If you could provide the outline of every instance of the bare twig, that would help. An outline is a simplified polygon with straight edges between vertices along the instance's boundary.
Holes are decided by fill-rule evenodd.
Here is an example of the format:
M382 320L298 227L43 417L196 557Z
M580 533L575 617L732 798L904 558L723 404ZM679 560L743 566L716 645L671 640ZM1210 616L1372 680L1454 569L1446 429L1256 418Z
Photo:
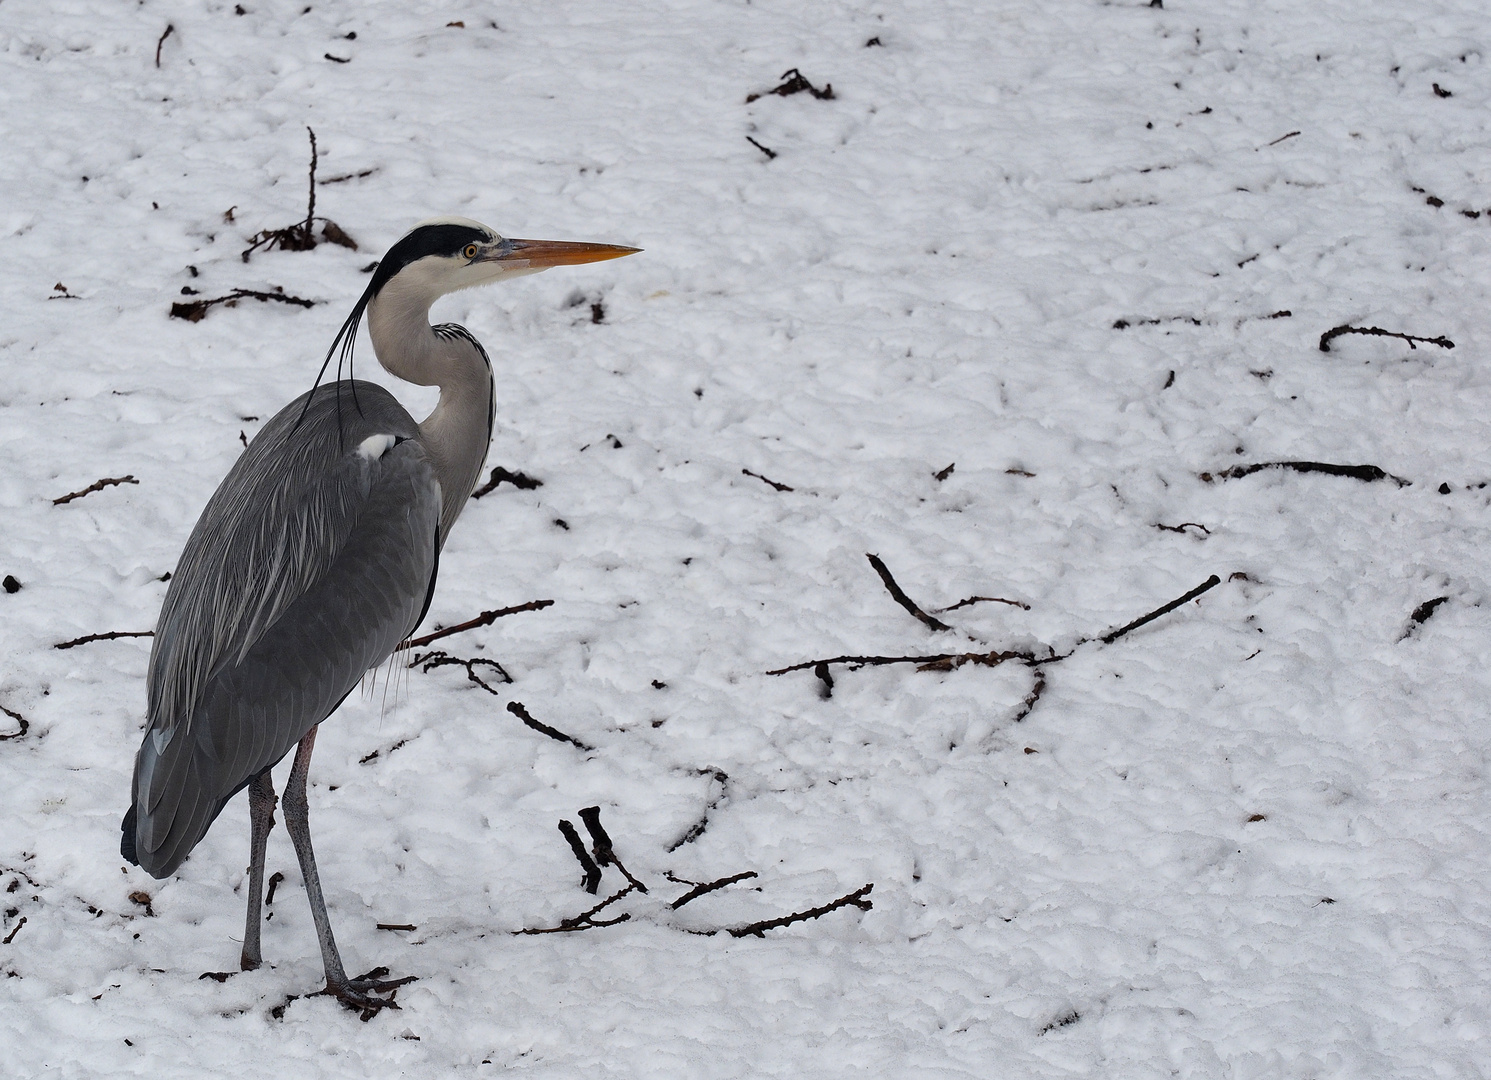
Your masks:
M76 646L102 640L111 640L123 638L142 637L154 637L154 631L143 631L141 632L110 632L88 635L60 643L55 644L54 648L61 650L70 649Z
M475 674L475 667L479 665L494 669L504 682L509 684L514 681L501 665L495 661L483 658L464 659L450 656L442 651L436 650L430 653L415 657L407 666L412 668L420 665L422 672L428 673L433 668L445 666L461 666L465 668L468 680L495 696L502 696L486 682Z
M267 882L265 901L264 902L266 907L272 905L277 888L285 879L283 872L275 871L269 878Z
M53 500L53 505L62 505L103 489L110 486L125 484L139 484L138 480L132 474L116 478L102 478L91 485L81 490L69 493Z
M503 467L494 467L490 473L488 482L473 492L471 498L478 499L491 492L501 483L507 482L522 490L531 490L543 486L543 482L520 472L513 472Z
M376 923L376 929L387 931L407 931L411 932L417 930L417 925L413 924Z
M1155 523L1154 527L1161 530L1182 533L1188 528L1195 528L1210 536L1210 530L1205 526L1201 524L1193 522L1184 522L1179 525L1172 526L1161 523Z
M872 910L873 904L867 897L873 889L873 883L868 883L860 888L825 905L775 919L762 921L738 928L728 929L731 935L738 938L751 935L762 937L765 931L817 918L843 907L852 905L863 911Z
M1300 135L1302 131L1294 130L1266 144L1268 146L1274 146L1286 140Z
M155 55L155 66L158 70L161 66L161 54L163 45L165 41L174 31L174 25L169 23L158 40Z
M507 711L517 717L527 726L557 741L570 743L579 749L586 752L594 751L594 747L562 732L555 728L532 717L521 702L513 701L507 704Z
M592 849L596 862L601 866L614 865L634 888L644 893L648 892L647 887L626 868L614 851L611 839L600 822L600 806L592 806L580 810L579 815L592 839Z
M772 480L764 476L747 469L742 468L742 474L755 478L764 482L780 492L793 492L795 489L787 485Z
M314 131L307 126L311 150L309 173L309 192L307 213L304 220L280 229L265 229L251 238L250 246L241 253L242 261L248 262L253 252L261 248L268 250L306 251L314 249L319 243L314 232L314 222L322 221L322 240L357 250L357 243L333 221L315 216L315 195L318 152ZM328 54L329 59L345 62Z
M777 152L767 147L750 136L746 136L746 140L762 152L770 159L774 159L778 156Z
M1044 674L1039 668L1035 668L1032 688L1023 700L1020 708L1013 718L1012 723L1020 723L1029 715L1039 700L1046 686Z
M1220 583L1220 578L1214 574L1203 583L1180 597L1158 608L1126 625L1098 638L1105 644L1110 644L1117 639L1171 611L1189 601L1198 597Z
M1416 349L1416 343L1430 344L1446 349L1455 349L1454 343L1445 337L1428 338L1389 331L1378 327L1360 328L1342 324L1323 333L1319 341L1319 350L1323 352L1331 352L1330 342L1341 335L1350 334L1390 337L1406 341L1412 349Z
M769 91L753 93L747 96L746 103L750 103L766 95L788 96L807 91L814 97L820 100L829 100L835 97L831 84L826 83L822 89L815 87L794 67L783 73L781 84Z
M1400 487L1411 486L1411 481L1388 473L1374 465L1345 465L1308 461L1277 461L1234 466L1214 474L1207 472L1199 474L1199 478L1209 483L1214 479L1227 479L1242 478L1266 469L1286 469L1302 473L1320 473L1357 479L1368 483L1391 478Z
M18 723L19 728L17 732L0 736L0 742L20 738L26 735L29 729L29 723L21 714L3 706L0 706L0 711Z
M709 814L720 806L727 796L729 777L723 770L716 768L706 768L697 770L700 775L710 775L720 786L720 793L707 803L704 811L696 822L681 836L666 848L670 854L686 844L693 842L707 830L709 823Z
M625 913L613 919L598 920L593 917L611 904L627 896L634 890L635 886L630 884L625 888L619 891L585 912L561 921L560 926L547 928L530 928L514 932L514 934L531 935L580 931L588 929L615 925L630 920L630 913Z
M881 579L886 588L896 602L925 625L935 631L951 631L953 628L929 615L917 606L905 593L897 583L882 560L877 555L867 553L866 557Z
M11 943L18 933L21 928L27 923L27 916L21 916L19 920L15 926L5 938L0 942L7 945Z
M697 898L740 881L758 877L756 871L746 871L707 883L699 884L670 904L670 909L677 910Z
M584 890L593 895L597 892L602 872L591 858L572 823L566 819L561 819L558 824L558 828L569 844L573 853L581 865L585 875L583 885Z
M236 307L239 300L247 298L267 302L278 302L306 308L314 307L319 301L289 295L279 291L273 292L236 288L227 295L209 299L173 303L170 310L170 317L183 319L192 322L200 322L211 307L221 304L231 308Z
M977 596L972 596L947 607L937 610L941 613L946 613L981 602L995 602L1017 607L1026 611L1030 610L1030 605L1020 601L997 597Z
M554 600L537 600L510 607L481 612L477 617L454 626L441 629L421 637L407 640L398 647L405 649L422 648L437 640L468 630L489 625L497 619L509 615L524 612L541 610L554 604Z

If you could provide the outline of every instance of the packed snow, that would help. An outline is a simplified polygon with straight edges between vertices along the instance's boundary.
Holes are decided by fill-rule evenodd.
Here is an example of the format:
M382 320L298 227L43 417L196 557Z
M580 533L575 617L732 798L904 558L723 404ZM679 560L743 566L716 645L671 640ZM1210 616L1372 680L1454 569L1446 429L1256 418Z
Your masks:
M1491 534L1491 24L1470 0L1104 3L1097 0L585 0L334 3L324 0L6 0L0 7L0 707L0 1073L6 1076L578 1077L1485 1077L1491 1074L1491 745L1487 553ZM508 235L634 245L644 254L450 296L433 313L482 339L498 371L498 423L488 463L542 482L484 494L452 531L426 632L499 608L553 600L431 645L474 666L386 667L320 728L310 810L331 915L348 967L419 976L367 1023L329 997L290 839L272 834L267 870L281 873L258 972L234 974L242 934L249 823L240 795L174 878L157 882L119 858L119 827L143 720L148 637L76 638L150 630L195 515L261 423L308 386L376 257L420 218L469 215ZM543 935L624 888L612 866L593 897L557 824L591 805L640 882L581 929ZM311 128L317 137L316 209L358 244L241 254L258 234L306 216ZM1011 653L1004 663L834 665L767 674L820 659ZM435 395L382 374L364 338L357 366L423 416ZM241 290L315 301L311 308L245 296L188 322L170 307ZM870 885L854 904L738 938L727 931L829 905ZM1136 630L1101 639L1215 576L1219 584ZM1281 461L1372 467L1363 477L1250 466ZM937 631L897 603L866 555L882 564ZM692 886L755 872L673 909ZM525 726L509 701L575 742Z

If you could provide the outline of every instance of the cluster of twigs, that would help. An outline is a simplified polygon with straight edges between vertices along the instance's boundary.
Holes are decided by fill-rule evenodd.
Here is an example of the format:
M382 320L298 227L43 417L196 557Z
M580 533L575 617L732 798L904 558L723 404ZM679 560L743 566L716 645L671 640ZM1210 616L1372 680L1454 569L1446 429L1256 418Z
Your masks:
M869 666L913 664L918 671L952 671L966 664L995 667L1014 660L1035 671L1033 687L1015 717L1016 722L1023 720L1037 704L1046 684L1040 668L1066 660L1080 647L1093 641L1109 644L1205 593L1220 583L1218 575L1211 575L1205 582L1177 598L1118 628L1103 634L1079 638L1066 653L1057 653L1048 646L1042 656L1031 650L993 650L985 652L966 651L895 656L877 655L842 655L810 660L767 671L768 675L777 676L810 669L820 681L823 697L831 697L834 685L830 667L843 664L853 670ZM913 616L935 631L953 629L929 616L905 594L878 556L866 554L891 596ZM1000 599L977 597L969 600ZM1003 600L1023 607L1019 602ZM952 607L962 607L966 601Z
M183 319L190 322L200 322L212 307L219 305L231 308L236 307L240 299L253 299L263 302L277 302L305 308L314 307L318 301L291 295L284 293L282 288L277 287L274 291L267 291L237 288L222 296L212 298L173 303L170 310L170 317Z
M777 87L767 91L750 93L744 101L749 104L764 96L771 95L785 97L804 92L810 93L814 98L821 100L829 100L835 97L831 84L827 83L821 88L815 87L796 67L788 69L781 77L782 81Z
M311 150L309 173L309 190L307 214L304 220L283 228L263 230L252 238L249 246L241 254L242 261L248 262L253 252L259 249L270 250L304 251L314 249L322 240L358 251L358 245L341 227L329 219L315 217L316 174L318 159L316 140L313 129L307 127ZM314 225L318 220L323 224L320 240L315 236Z
M582 888L592 895L597 894L604 867L614 866L625 879L627 884L596 905L551 927L535 927L514 931L517 936L575 932L616 925L631 920L630 911L608 918L598 918L599 914L633 893L650 893L647 885L628 870L615 853L613 842L600 822L600 806L580 809L579 816L592 841L588 849L572 822L563 818L557 825L583 870ZM763 937L767 931L818 918L849 905L866 912L874 906L868 898L874 883L867 883L854 891L822 905L741 926L687 931L705 936L724 932L738 938L749 936ZM698 898L740 882L757 878L756 871L744 871L705 883L690 882L667 874L668 881L693 886L668 904L668 911L677 911Z

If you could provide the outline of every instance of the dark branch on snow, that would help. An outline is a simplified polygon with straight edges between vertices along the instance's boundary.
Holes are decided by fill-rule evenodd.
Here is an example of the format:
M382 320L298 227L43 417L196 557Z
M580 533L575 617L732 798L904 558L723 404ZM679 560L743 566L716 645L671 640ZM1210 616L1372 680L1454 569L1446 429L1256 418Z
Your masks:
M53 505L62 505L108 487L124 484L139 484L138 480L132 474L116 478L102 478L86 488L70 493L53 500Z
M1277 461L1234 466L1214 474L1207 472L1199 473L1199 478L1208 483L1216 479L1229 479L1242 478L1266 469L1287 469L1302 473L1320 473L1357 479L1366 482L1373 482L1390 478L1401 487L1411 486L1411 481L1388 473L1374 465L1345 465L1308 461Z
M806 91L819 100L829 100L835 97L831 84L826 83L822 89L815 87L794 67L783 73L781 84L769 91L752 93L744 100L749 104L766 95L790 96Z
M116 631L89 635L56 644L54 648L61 650L69 649L80 645L103 640L113 640L122 638L143 637L154 637L154 631L131 632L120 632Z
M758 876L755 871L746 871L707 883L699 884L670 904L670 909L677 910L699 897L743 880L754 878Z
M602 867L613 865L618 869L631 885L641 892L648 893L647 887L628 870L615 853L611 839L599 821L600 809L599 805L580 809L579 815L592 839L592 852L597 863Z
M558 828L569 844L574 855L581 865L585 875L582 887L592 895L596 893L603 873L592 859L572 823L566 819L561 819L558 824Z
M211 307L221 304L227 307L236 307L240 299L254 299L264 302L278 302L306 308L314 307L319 301L286 294L282 291L267 292L247 289L236 288L227 295L209 299L173 303L170 310L170 317L183 319L192 322L200 322Z
M917 606L900 587L878 555L867 553L866 557L881 579L885 587L898 604L929 628L935 631L949 631L953 628L929 615Z
M867 897L873 889L873 883L868 883L859 889L822 906L795 913L775 919L762 921L738 928L734 928L727 930L731 935L738 938L752 935L762 937L765 931L817 918L843 907L852 905L863 911L872 910L873 904Z
M314 249L322 240L358 251L357 243L332 220L315 217L315 174L318 161L318 154L314 131L307 126L311 150L309 173L309 190L307 214L304 220L280 229L265 229L251 238L250 246L241 253L242 261L248 262L253 252L262 247L266 250L304 251ZM323 223L321 241L314 235L314 223L319 220ZM339 59L328 54L327 59Z
M743 467L742 474L763 481L779 492L793 492L795 489L787 485L777 482Z
M527 726L557 741L566 742L585 752L593 751L594 747L562 732L555 728L532 717L521 702L513 701L506 706L508 711L519 719Z
M444 628L418 638L410 639L402 643L399 648L422 648L437 640L462 632L491 624L498 618L517 613L541 610L554 604L554 600L537 600L510 607L481 612L477 617L451 627Z
M1398 333L1375 327L1360 328L1347 325L1341 325L1323 333L1319 341L1319 351L1330 352L1330 342L1341 335L1352 334L1397 338L1408 342L1411 349L1415 349L1417 341L1447 349L1455 348L1454 343L1445 337L1429 338Z

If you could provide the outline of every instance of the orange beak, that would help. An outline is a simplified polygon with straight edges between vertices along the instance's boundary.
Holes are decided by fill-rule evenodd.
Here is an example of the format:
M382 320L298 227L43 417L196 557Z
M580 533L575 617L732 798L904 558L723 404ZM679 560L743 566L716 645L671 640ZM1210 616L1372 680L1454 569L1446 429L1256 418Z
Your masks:
M639 252L639 248L595 243L536 240L505 238L480 261L496 261L514 269L544 269L557 266L582 264L615 259Z

